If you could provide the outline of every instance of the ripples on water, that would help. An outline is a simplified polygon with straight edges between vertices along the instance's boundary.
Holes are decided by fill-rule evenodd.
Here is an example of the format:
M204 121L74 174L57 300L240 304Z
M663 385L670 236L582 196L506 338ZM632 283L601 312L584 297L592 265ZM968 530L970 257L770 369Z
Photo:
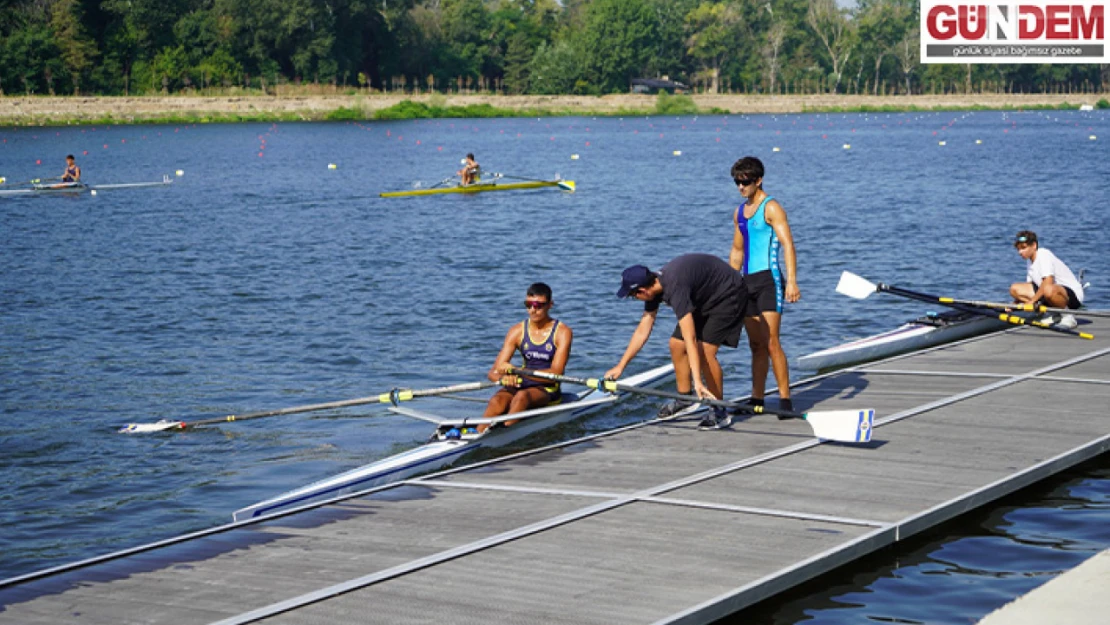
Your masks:
M1105 241L1110 180L1106 173L1106 113L1099 111L593 119L442 120L356 124L281 124L0 130L0 174L14 180L54 174L66 153L75 153L89 182L153 181L178 168L187 173L170 188L125 190L78 197L0 198L0 224L6 240L0 255L0 471L5 479L0 495L0 578L226 522L235 508L419 443L429 429L374 407L282 417L166 435L126 436L113 433L120 424L171 418L189 420L369 395L398 386L421 388L482 379L509 325L524 316L519 304L527 284L542 279L555 289L556 314L576 330L571 372L596 375L616 362L639 316L635 305L613 298L621 268L634 263L657 265L692 250L727 255L737 194L727 172L735 158L753 153L769 166L764 186L787 208L799 252L801 302L788 308L783 343L791 357L885 329L924 312L922 305L878 296L856 303L832 292L841 270L919 290L975 299L1000 299L1025 268L1008 243L1015 231L1030 227L1071 266L1091 268L1089 305L1105 308ZM451 173L468 150L490 171L544 179L558 173L580 185L574 195L549 191L381 200L378 192L431 185ZM655 410L648 401L633 401L548 436L565 437L645 418ZM741 349L723 356L730 392L746 391L748 354ZM665 363L667 327L659 329L634 367Z

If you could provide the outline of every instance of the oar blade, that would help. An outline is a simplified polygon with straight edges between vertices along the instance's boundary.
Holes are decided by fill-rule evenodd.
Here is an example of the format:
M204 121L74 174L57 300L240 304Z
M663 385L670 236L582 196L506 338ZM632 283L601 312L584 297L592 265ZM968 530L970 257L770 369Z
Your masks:
M559 188L564 191L570 192L574 192L576 189L576 184L574 181L566 180L560 180L558 183Z
M136 434L156 432L174 429L180 429L185 427L184 423L177 421L162 420L156 423L134 424L128 424L119 429L118 433Z
M878 290L878 285L867 280L860 276L848 271L843 271L835 291L855 299L865 299L871 294Z
M874 409L855 410L812 412L806 413L805 419L812 427L815 437L824 440L853 443L866 443L870 441L873 427Z

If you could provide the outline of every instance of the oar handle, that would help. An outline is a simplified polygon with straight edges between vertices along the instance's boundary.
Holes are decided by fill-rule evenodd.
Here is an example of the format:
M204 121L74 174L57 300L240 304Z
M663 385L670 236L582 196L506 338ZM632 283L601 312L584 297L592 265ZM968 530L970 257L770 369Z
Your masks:
M745 403L734 402L708 398L700 398L695 395L690 395L622 384L613 380L592 378L581 378L557 374L518 367L510 367L511 371L520 375L554 381L579 384L598 390L611 393L626 392L703 404L735 409L739 409L743 412L754 414L770 414L777 415L782 419L805 419L806 413L768 408L761 406L752 406Z
M932 303L938 303L968 313L996 319L1003 322L1015 325L1023 325L1052 331L1075 336L1085 339L1094 339L1092 334L1055 326L1050 324L1028 320L1018 316L1005 313L997 313L973 306L943 301L947 298L942 298L881 283L877 286L878 291L883 291L909 298Z

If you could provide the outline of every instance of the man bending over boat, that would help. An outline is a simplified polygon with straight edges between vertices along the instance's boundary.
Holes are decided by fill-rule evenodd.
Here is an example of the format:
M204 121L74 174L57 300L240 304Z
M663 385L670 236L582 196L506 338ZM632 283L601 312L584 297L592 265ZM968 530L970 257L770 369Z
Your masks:
M632 297L645 303L643 314L618 365L606 372L605 378L617 379L650 337L660 304L665 302L673 309L679 321L668 342L676 375L678 393L691 394L691 383L698 398L723 398L723 373L716 354L722 344L736 349L743 327L743 313L747 292L743 277L720 258L706 254L687 254L673 259L655 273L640 264L625 269L617 298ZM721 429L731 425L731 418L723 408L715 407L712 414L701 421L699 429ZM691 406L690 402L675 400L663 406L658 412L659 417L671 416Z
M463 168L456 173L461 179L461 186L467 186L479 181L480 166L476 161L473 153L468 153L463 162Z
M734 231L728 264L743 275L749 296L743 313L752 356L752 390L750 404L763 405L768 369L772 367L778 387L780 408L793 410L790 394L788 361L779 339L784 302L797 302L800 297L797 281L795 248L785 209L762 189L764 166L759 159L749 156L736 161L731 169L731 176L744 200L733 215ZM780 251L786 269L785 277L780 269Z
M503 385L490 399L483 417L490 417L516 413L557 403L561 397L560 384L552 382L535 380L510 374L511 359L517 350L522 354L525 368L562 375L570 355L573 333L567 325L549 316L553 304L551 287L539 281L528 288L524 304L529 317L509 329L498 357L488 375L490 381L499 382ZM505 426L512 425L516 421L505 421ZM485 430L488 426L479 426L480 431Z
M1040 248L1037 236L1033 231L1024 230L1017 233L1014 245L1021 257L1028 261L1026 282L1019 282L1011 285L1010 292L1015 302L1025 304L1030 303L1055 308L1077 309L1081 307L1084 296L1082 285L1070 269L1054 254L1046 248ZM1074 315L1065 314L1055 321L1055 325L1070 330L1078 325Z
M53 186L56 188L62 188L73 185L80 182L81 174L81 168L76 164L74 155L71 154L66 156L66 167L65 171L61 177L61 183Z

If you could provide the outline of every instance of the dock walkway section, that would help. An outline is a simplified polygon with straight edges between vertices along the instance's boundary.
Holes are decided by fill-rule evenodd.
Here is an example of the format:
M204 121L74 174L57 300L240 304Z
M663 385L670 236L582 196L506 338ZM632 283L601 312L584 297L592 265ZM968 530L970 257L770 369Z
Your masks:
M0 583L0 623L42 624L207 623L521 623L584 624L708 623L1110 450L1110 321L1082 326L1097 337L1089 341L1031 328L1016 329L803 381L794 386L794 405L806 410L876 409L876 426L871 444L851 445L817 441L805 423L760 416L737 422L729 431L698 431L697 418L641 424L533 452L429 476L290 514L226 526Z

